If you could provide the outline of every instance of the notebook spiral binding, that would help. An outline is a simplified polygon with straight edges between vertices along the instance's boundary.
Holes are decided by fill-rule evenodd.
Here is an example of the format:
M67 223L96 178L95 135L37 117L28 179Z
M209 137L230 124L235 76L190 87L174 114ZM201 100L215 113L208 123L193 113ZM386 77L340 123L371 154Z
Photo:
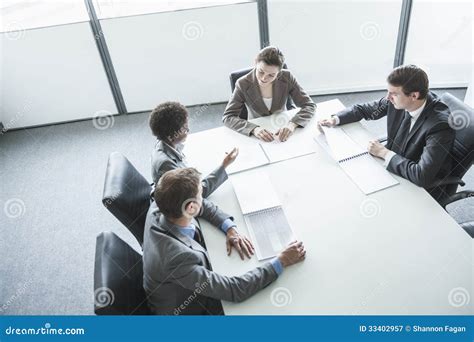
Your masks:
M369 153L367 150L366 152L360 153L350 157L339 160L338 162L341 163L357 158L365 155L368 155Z
M259 210L246 214L247 216L263 214L275 211L283 208L280 206L274 206L276 207L272 207Z

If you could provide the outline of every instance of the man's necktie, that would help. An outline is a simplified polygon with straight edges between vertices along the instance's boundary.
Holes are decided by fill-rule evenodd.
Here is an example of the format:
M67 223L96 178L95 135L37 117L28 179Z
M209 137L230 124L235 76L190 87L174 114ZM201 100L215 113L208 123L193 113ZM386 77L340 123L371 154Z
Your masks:
M395 137L392 148L393 152L397 153L398 154L402 154L404 147L406 141L409 134L411 122L411 117L408 112L405 111L404 114L405 115L400 127L399 128Z

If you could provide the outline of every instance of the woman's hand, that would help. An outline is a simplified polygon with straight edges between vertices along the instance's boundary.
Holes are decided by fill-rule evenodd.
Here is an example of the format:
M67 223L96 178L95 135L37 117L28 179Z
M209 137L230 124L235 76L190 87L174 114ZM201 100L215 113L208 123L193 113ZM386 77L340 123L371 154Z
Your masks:
M290 122L284 127L279 129L276 134L281 142L285 142L291 135L293 133L297 126L295 123L291 122Z
M265 129L260 127L256 127L252 132L254 136L258 137L257 138L266 142L270 142L274 140L273 133Z

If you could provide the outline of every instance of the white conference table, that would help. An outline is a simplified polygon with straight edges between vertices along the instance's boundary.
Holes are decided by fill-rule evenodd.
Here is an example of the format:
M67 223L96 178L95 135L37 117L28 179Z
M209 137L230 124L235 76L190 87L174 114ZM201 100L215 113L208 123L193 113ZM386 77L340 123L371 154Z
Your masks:
M400 315L473 315L473 240L430 196L426 191L397 176L400 184L367 196L361 192L320 145L315 143L316 153L263 166L263 170L268 174L282 203L289 222L297 238L305 243L308 255L303 262L285 269L277 281L242 303L222 302L226 315ZM222 161L223 153L214 153L232 143L239 145L253 139L236 133L224 126L190 135L184 151L190 163L204 173L211 171ZM256 257L242 261L235 250L229 258L226 254L225 238L222 232L201 219L204 234L214 271L227 276L239 275L261 264ZM231 182L227 181L209 198L221 208L234 216L239 232L249 236ZM359 123L344 125L344 129L357 143L364 144L373 136ZM344 106L338 99L318 104L316 115L319 119L337 112ZM314 135L319 134L315 119L304 129ZM269 117L256 119L261 123L269 125Z

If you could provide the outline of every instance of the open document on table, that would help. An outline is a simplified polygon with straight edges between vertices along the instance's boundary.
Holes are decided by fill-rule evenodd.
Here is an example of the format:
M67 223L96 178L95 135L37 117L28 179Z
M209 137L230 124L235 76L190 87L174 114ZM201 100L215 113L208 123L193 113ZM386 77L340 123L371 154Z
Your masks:
M268 158L270 163L286 160L314 153L316 151L313 138L315 133L308 124L308 127L300 128L296 128L294 132L287 141L281 142L276 136L274 141L270 142L259 142ZM275 133L281 128L285 127L299 109L295 109L290 111L274 114L273 113L269 121L268 118L260 118L251 121L262 127L274 133Z
M314 130L308 127L304 128L297 128L287 141L281 143L277 138L272 142L264 142L254 137L249 137L236 132L226 127L218 128L192 134L185 143L184 152L186 156L193 156L188 159L188 164L198 168L201 172L211 172L204 166L215 164L222 162L226 152L230 152L235 147L239 147L239 154L237 158L226 170L228 174L233 174L262 166L268 164L310 154L315 152L315 144L313 138L314 134ZM266 128L276 133L279 127L286 126L293 111L273 115L270 117L263 117L251 121L258 123L262 127Z
M255 246L258 260L264 260L278 255L288 244L294 240L294 235L288 222L281 204L268 176L263 170L251 170L231 176L232 184L244 217L245 222L249 231L249 235Z
M339 164L343 170L360 189L366 194L370 194L377 191L399 184L399 182L372 157L367 150L354 142L344 131L341 127L334 127L332 128L322 127L324 133L317 137L316 139L330 154Z
M215 165L216 168L222 161L226 154L235 147L239 148L239 154L235 161L226 169L227 173L231 174L247 170L268 164L269 160L259 143L248 137L224 127L218 128L193 134L189 137L185 144L184 152L186 156L192 156L187 160L188 164L193 166L204 172L208 172L212 170L204 168L208 165Z

